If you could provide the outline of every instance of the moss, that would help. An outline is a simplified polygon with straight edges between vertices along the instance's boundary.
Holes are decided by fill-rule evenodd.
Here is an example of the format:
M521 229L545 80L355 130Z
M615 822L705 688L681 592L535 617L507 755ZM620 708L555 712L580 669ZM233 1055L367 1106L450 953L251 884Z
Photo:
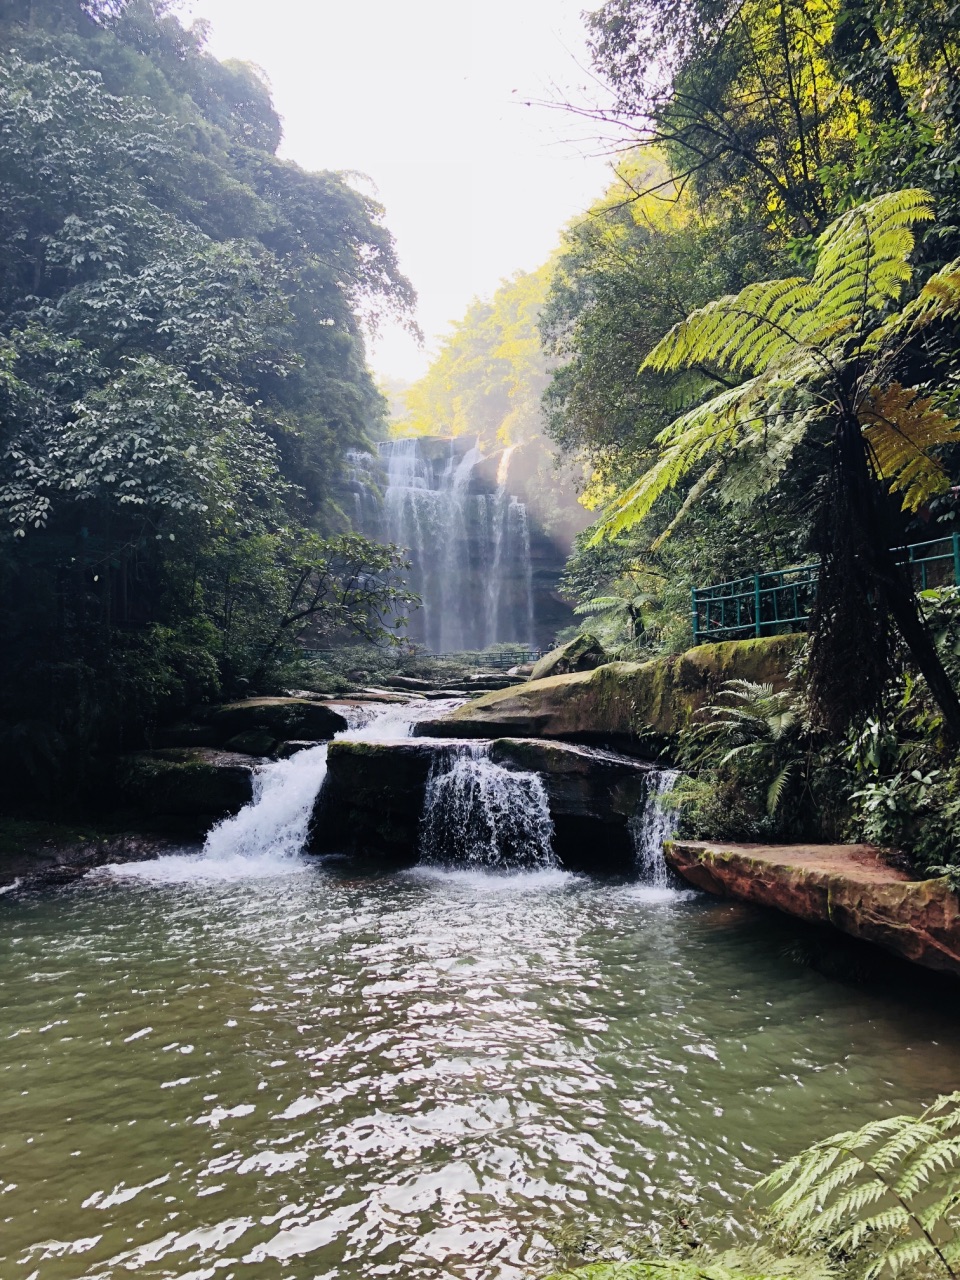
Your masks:
M716 697L725 681L736 678L769 683L783 688L803 637L787 636L705 644L680 655L653 659L644 663L610 663L590 671L553 676L510 689L489 693L453 713L452 717L422 725L422 732L454 736L499 736L503 735L595 738L619 741L648 739L661 746L690 724L701 707Z

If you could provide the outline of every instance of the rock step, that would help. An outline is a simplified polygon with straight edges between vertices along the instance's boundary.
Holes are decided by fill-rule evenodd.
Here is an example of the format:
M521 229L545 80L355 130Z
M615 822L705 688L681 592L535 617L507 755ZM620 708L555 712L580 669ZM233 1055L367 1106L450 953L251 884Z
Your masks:
M635 853L629 823L645 802L647 774L653 766L629 757L572 744L508 738L491 743L488 759L505 768L539 773L543 779L554 824L554 849L563 867L587 872L628 873L635 867ZM337 740L329 748L327 778L315 812L313 847L319 852L371 853L409 864L416 861L425 789L430 770L437 758L459 745L452 740L417 738L388 742Z
M665 847L666 860L686 881L710 893L771 907L811 923L827 924L922 966L960 976L960 900L944 879L911 880L905 873L885 863L879 850L867 845L765 845L672 840Z
M785 636L702 645L676 656L658 658L642 663L613 662L592 669L554 676L488 694L440 719L422 721L413 732L427 736L472 738L537 737L597 743L648 755L667 745L679 731L690 724L699 709L718 695L725 682L733 678L772 683L775 689L784 688L802 636Z

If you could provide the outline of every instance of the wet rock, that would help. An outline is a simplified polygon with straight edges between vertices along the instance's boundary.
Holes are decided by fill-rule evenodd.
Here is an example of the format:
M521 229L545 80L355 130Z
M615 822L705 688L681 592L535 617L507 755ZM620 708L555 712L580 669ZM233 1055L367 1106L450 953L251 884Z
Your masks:
M472 738L541 737L599 744L650 757L668 744L679 730L690 724L698 709L717 696L725 681L736 678L772 683L775 689L784 688L803 637L788 636L702 645L678 656L661 657L644 663L610 663L591 670L530 681L517 687L489 693L442 718L420 722L413 730L417 735Z
M119 802L149 816L166 815L197 819L196 826L201 832L214 821L236 812L252 799L252 776L260 761L253 756L203 748L171 748L135 753L118 758L114 775Z
M252 729L236 735L226 741L223 745L225 751L261 757L273 756L277 744L277 739L272 733L264 729Z
M711 893L771 907L809 922L831 925L844 933L879 946L917 964L960 976L960 900L944 879L912 881L905 872L887 864L878 850L866 845L807 845L781 846L675 841L667 843L665 852L668 863L690 883Z
M211 724L218 737L218 742L223 745L238 735L256 731L270 733L274 741L309 738L319 740L330 738L347 727L346 720L325 703L306 698L290 697L266 697L248 699L219 707L210 715Z
M635 859L630 822L644 803L649 766L629 757L576 745L529 740L501 739L490 744L489 760L507 769L537 772L542 777L554 826L554 850L561 864L571 869L602 872L631 870ZM405 862L416 861L425 790L432 765L451 759L457 743L416 738L392 743L337 741L330 746L327 777L314 824L316 848L324 852L372 853Z
M277 759L288 759L303 750L310 749L321 744L315 740L288 740L278 744L274 753Z
M608 661L608 657L599 641L588 633L584 633L565 644L551 651L538 660L534 665L529 678L535 680L587 670L592 670Z

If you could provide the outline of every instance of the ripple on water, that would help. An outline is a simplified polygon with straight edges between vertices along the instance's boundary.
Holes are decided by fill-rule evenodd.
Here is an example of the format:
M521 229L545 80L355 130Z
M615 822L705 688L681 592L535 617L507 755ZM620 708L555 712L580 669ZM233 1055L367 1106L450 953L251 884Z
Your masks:
M574 1214L643 1220L665 1189L699 1186L714 1204L734 1203L756 1175L819 1133L912 1106L953 1085L960 1062L960 1037L950 1020L791 967L781 954L784 925L743 908L675 891L602 883L552 870L505 877L426 867L391 875L361 875L348 866L291 860L285 876L198 878L194 863L165 858L45 897L2 904L2 1068L6 1103L0 1139L0 1199L5 1219L0 1265L4 1280L248 1275L259 1280L313 1280L319 1276L506 1277L524 1275L544 1223Z

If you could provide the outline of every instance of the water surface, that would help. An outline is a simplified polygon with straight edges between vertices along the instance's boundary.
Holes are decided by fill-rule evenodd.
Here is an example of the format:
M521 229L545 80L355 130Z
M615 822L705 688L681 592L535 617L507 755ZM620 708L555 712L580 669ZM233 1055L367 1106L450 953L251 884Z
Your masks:
M0 899L0 1077L4 1112L0 1135L0 1274L7 1280L74 1280L125 1276L318 1280L322 1277L509 1277L527 1273L543 1224L572 1215L644 1220L659 1195L676 1185L697 1186L714 1205L732 1203L776 1159L837 1128L918 1106L960 1080L960 1034L949 1017L827 979L782 958L783 926L746 907L548 871L511 877L421 870L388 876L310 860L289 865L287 875L178 879L177 863L153 864L152 879L107 874L51 894Z

